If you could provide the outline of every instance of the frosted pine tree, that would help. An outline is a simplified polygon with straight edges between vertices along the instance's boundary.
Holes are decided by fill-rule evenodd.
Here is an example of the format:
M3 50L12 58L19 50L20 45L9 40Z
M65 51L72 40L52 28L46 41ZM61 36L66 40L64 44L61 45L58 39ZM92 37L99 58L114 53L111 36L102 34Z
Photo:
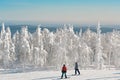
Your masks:
M22 64L23 68L25 68L25 65L29 65L30 63L30 49L29 40L28 42L29 37L27 29L27 27L23 27L21 31L20 37L20 41L19 45L21 46L19 46L20 52L19 50L20 57L20 61Z
M94 59L95 55L93 54L95 54L96 42L96 38L97 34L96 33L91 31L89 27L83 34L83 35L80 39L81 43L85 43L87 46L88 47L89 47L91 51L90 52L89 54L90 58L90 65L93 65L95 60Z
M41 64L40 59L40 50L43 45L43 43L42 38L43 38L41 33L41 29L40 26L38 26L35 33L33 34L33 38L32 43L33 41L32 45L33 43L33 51L32 55L33 53L33 57L34 65L36 65L37 66Z
M111 41L113 49L111 50L113 50L113 54L112 59L113 63L115 66L115 67L119 69L120 67L120 61L119 63L120 57L119 51L120 49L120 41L119 36L120 38L120 32L115 30L114 29L112 36L110 37L112 37Z
M3 22L2 24L1 35L1 39L3 39L5 34L5 26Z
M14 67L14 64L13 64L16 59L15 58L15 46L11 38L11 32L9 27L6 28L6 32L8 35L7 34L8 43L6 44L9 44L9 49L8 47L9 51L10 63L10 65L8 66Z
M101 43L101 36L100 23L98 23L97 30L96 44L96 59L95 60L97 69L102 69L103 67L104 61L103 60L103 56L101 55L103 55Z
M44 48L43 39L43 35L42 35L40 26L38 26L38 29L37 27L36 31L33 36L33 45L34 51L33 49L34 53L33 51L34 58L33 59L35 63L35 65L38 65L42 67L42 66L46 65L47 59L46 61L47 56L47 52Z
M21 59L20 55L21 57L20 50L20 46L21 48L20 43L20 34L17 30L16 33L13 35L12 40L15 47L14 49L15 51L15 60L16 58L15 63L16 65L20 63L20 57Z
M10 38L9 38L11 34L10 35L10 31L8 32L5 31L5 27L3 22L2 26L1 37L2 42L1 46L2 50L3 62L4 67L5 69L10 67L9 66L10 64L9 65L10 59L10 50L9 52L10 48Z

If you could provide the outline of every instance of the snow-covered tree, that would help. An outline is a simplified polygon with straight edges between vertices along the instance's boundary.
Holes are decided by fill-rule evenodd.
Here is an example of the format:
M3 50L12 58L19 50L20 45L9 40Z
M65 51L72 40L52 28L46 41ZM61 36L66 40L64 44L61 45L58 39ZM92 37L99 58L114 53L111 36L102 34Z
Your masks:
M90 30L90 27L84 32L83 33L81 28L80 31L77 35L74 31L74 29L73 25L63 25L63 27L56 30L56 32L51 32L46 28L45 27L42 31L39 25L34 33L30 33L28 30L27 26L22 28L20 32L16 31L16 33L12 35L9 27L6 28L3 22L2 25L0 37L0 68L6 68L19 67L23 67L23 68L31 66L38 67L42 67L53 66L58 68L56 69L60 69L63 64L66 64L69 68L73 68L75 62L78 62L81 69L87 69L92 66L97 69L102 69L105 67L109 66L109 69L112 65L113 66L118 69L120 68L120 61L119 63L120 57L119 49L120 51L120 31L114 30L111 32L102 34L101 31L101 26L99 23L96 29L97 32L92 32L94 31Z

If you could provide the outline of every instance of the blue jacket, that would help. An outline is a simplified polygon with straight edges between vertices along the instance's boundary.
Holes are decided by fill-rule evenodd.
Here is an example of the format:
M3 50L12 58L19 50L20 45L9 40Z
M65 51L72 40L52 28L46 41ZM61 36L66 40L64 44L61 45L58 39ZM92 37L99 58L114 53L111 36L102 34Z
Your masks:
M75 65L75 69L78 69L78 65L76 61Z

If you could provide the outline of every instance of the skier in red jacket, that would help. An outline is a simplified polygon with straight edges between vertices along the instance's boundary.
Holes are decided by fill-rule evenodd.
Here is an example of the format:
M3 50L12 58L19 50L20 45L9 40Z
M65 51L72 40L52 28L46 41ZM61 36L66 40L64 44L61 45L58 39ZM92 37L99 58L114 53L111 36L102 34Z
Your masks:
M66 73L67 71L67 66L66 68L65 63L62 68L62 71L61 80L63 77L64 74L66 79L67 77Z

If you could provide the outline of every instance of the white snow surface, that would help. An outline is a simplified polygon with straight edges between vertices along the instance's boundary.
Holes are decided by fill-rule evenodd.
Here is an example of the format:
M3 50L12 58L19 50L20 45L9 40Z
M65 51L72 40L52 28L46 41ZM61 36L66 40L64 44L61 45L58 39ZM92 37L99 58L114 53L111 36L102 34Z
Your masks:
M62 71L57 70L59 71L53 70L54 71L50 70L48 70L38 71L40 70L36 71L27 71L23 72L12 70L5 70L7 71L3 70L0 70L0 80L60 80L61 72ZM81 74L82 75L76 75L75 77L74 72L74 70L68 70L67 73L68 78L66 79L61 79L64 80L120 80L120 70L80 70Z

